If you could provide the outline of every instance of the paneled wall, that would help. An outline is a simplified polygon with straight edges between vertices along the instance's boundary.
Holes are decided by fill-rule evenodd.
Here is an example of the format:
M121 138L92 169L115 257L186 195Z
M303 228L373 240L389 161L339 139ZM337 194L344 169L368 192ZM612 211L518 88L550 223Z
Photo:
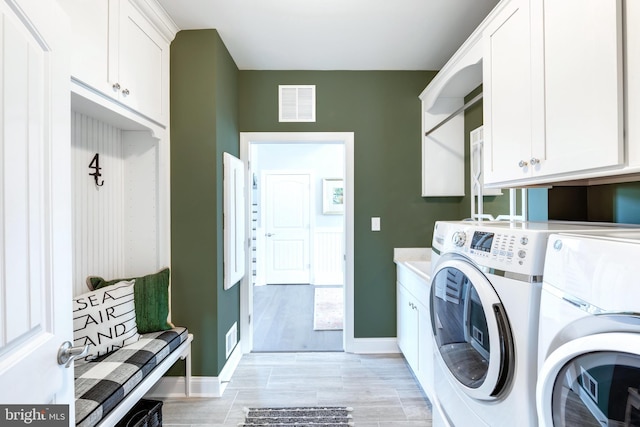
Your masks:
M74 296L87 291L85 280L88 275L96 275L108 278L122 277L124 270L124 161L122 138L122 131L112 126L76 112L72 112L71 126L72 158L73 241L74 245L73 270ZM102 176L97 179L103 186L97 186L93 177L88 174L95 171L88 166L98 152Z
M74 246L73 265L73 282L74 296L87 292L86 277L92 275L101 276L107 279L138 276L154 272L161 267L158 262L158 142L146 131L126 131L77 112L72 112L71 126L72 160L73 242ZM98 183L90 174L96 172L93 161L95 154L99 154L99 172Z
M320 228L315 231L314 236L314 251L312 267L314 276L313 283L316 285L344 285L344 233L342 229Z

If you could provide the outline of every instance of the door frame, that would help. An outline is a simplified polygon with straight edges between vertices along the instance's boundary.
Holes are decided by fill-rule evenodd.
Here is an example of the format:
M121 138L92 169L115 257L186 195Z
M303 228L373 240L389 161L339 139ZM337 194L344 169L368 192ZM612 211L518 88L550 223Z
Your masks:
M355 347L354 337L354 192L354 132L240 132L240 158L247 166L247 182L251 182L250 171L250 144L310 144L329 143L340 144L344 146L345 154L344 175L345 201L344 223L345 249L344 286L344 315L343 348L345 352L353 352ZM251 274L246 274L241 282L240 295L240 341L243 354L253 350L253 326L250 319L253 314L253 294L251 290ZM247 204L246 211L250 213L251 196L249 192L251 186L245 186L246 195L245 200ZM251 224L248 217L245 224L246 236L251 236ZM251 257L246 257L246 271L251 273ZM246 240L249 248L251 240Z

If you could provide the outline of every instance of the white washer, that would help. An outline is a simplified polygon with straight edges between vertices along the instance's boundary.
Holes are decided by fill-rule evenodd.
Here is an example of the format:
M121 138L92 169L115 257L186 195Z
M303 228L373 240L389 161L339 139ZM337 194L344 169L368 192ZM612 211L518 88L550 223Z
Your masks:
M539 375L537 387L537 408L541 426L640 426L640 231L619 231L595 236L551 235L548 244L542 291L539 330Z
M538 425L535 404L535 387L537 375L537 352L539 307L544 260L548 236L555 232L607 232L619 226L615 224L548 222L438 222L435 227L432 248L431 314L435 356L434 371L434 426L513 426L532 427Z

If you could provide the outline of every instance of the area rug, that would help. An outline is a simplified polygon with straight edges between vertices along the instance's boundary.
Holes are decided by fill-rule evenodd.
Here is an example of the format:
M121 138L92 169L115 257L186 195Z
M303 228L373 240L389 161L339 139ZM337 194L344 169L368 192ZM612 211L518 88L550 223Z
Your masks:
M315 288L314 301L314 330L339 330L343 329L343 319L344 315L343 304L343 290L341 287L337 288L319 288Z
M246 416L244 423L237 424L241 426L297 426L330 427L353 426L352 417L350 413L353 409L349 407L280 407L278 408L245 408Z

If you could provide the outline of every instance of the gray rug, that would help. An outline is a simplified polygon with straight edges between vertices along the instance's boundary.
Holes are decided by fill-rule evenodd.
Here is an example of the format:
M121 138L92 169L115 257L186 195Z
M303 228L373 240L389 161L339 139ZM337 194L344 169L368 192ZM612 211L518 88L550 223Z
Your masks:
M239 426L295 426L330 427L353 426L351 414L352 408L346 407L282 407L278 408L246 408L246 417L244 423L240 423Z

